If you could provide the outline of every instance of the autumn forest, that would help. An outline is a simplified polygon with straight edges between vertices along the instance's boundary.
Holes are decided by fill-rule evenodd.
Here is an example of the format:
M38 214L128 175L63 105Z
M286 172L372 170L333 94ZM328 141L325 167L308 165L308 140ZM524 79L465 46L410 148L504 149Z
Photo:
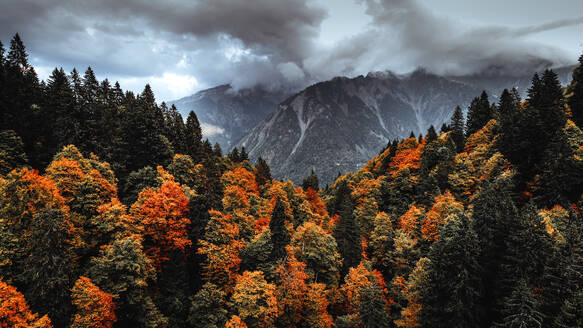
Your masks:
M331 185L320 185L315 171L299 185L273 179L268 164L261 157L251 161L245 148L224 151L203 138L201 126L194 111L185 120L175 107L158 103L149 84L138 94L123 91L118 83L99 81L90 67L83 73L56 68L45 82L38 79L22 40L16 33L6 50L0 43L0 327L125 327L299 327L400 327L404 328L499 327L583 328L583 55L568 86L562 86L552 69L534 75L525 99L510 86L500 95L477 94L468 109L456 108L449 122L425 133L391 141L360 170L339 175Z

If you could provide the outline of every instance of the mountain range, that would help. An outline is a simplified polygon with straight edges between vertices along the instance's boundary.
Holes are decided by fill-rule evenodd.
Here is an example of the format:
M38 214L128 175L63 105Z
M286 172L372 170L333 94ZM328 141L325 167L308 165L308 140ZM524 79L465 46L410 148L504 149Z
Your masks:
M293 95L280 91L269 91L260 87L236 91L227 85L205 90L173 102L181 112L195 111L203 127L203 133L213 142L219 142L224 149L228 150L235 146L246 148L253 162L261 155L270 166L274 177L280 179L290 179L297 184L314 169L323 183L330 183L340 173L357 170L370 158L374 156L393 138L406 138L412 132L418 135L426 132L431 124L437 128L449 120L454 108L458 105L465 109L474 97L486 90L494 103L503 89L515 87L524 97L530 85L532 75L505 75L499 72L492 74L485 73L461 76L441 76L419 69L409 74L395 74L391 72L376 72L354 78L338 77L328 81L317 83ZM573 66L556 69L562 84L568 83Z

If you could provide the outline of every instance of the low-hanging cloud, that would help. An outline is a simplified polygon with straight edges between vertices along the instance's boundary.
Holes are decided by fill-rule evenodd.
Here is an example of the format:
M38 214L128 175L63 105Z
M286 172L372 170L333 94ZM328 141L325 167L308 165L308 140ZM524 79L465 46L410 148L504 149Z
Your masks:
M91 65L98 73L124 81L151 81L161 89L167 88L160 98L171 98L194 89L229 83L238 89L261 85L270 88L300 88L310 83L336 76L364 74L370 71L390 69L399 72L406 72L421 66L432 72L447 74L469 74L495 67L509 74L529 72L541 66L558 65L569 63L560 49L526 40L529 35L563 27L583 24L583 17L559 20L538 25L515 28L500 26L469 26L453 19L436 15L415 0L358 0L367 10L372 22L362 31L357 31L332 45L318 43L320 27L328 14L319 0L172 0L168 1L116 0L7 0L2 3L0 13L0 38L5 41L19 31L32 55L30 60L37 66L61 65L82 68Z

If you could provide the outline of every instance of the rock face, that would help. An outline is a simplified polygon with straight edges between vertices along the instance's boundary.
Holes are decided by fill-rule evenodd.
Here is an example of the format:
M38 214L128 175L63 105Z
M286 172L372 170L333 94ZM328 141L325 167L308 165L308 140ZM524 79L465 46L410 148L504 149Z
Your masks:
M283 101L266 119L238 142L237 147L245 146L252 160L261 156L268 162L275 178L288 179L298 183L314 169L323 183L329 183L341 172L353 171L364 165L368 159L376 155L391 139L408 137L411 132L425 134L431 124L439 129L444 122L448 122L454 109L458 105L465 109L474 97L478 96L484 88L489 94L498 96L503 88L516 87L524 95L530 84L530 77L512 77L479 75L459 77L443 77L418 70L408 75L396 75L389 72L370 74L353 78L340 77L313 85ZM491 97L491 101L497 101L496 97ZM561 80L569 75L563 74Z
M192 109L201 123L204 137L209 139L212 143L218 142L225 151L229 151L241 137L248 133L272 112L289 94L282 91L269 91L259 87L235 91L228 85L223 85L198 92L190 96L173 101L167 103L175 105L185 118Z

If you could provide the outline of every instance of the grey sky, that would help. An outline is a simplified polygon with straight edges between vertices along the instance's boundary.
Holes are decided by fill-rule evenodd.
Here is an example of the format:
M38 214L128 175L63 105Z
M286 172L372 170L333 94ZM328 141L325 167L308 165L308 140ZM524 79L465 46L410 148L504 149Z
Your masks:
M143 0L3 0L0 4L0 38L6 46L13 33L20 33L41 78L46 78L54 66L62 66L68 71L75 65L81 72L90 64L100 77L120 81L124 89L140 91L147 82L151 84L159 100L174 99L217 84L230 83L237 87L247 87L259 84L269 87L288 87L297 88L338 75L353 76L371 71L388 69L403 73L422 66L433 72L451 74L466 74L494 67L509 73L530 71L535 67L548 64L557 66L574 63L583 48L583 0L489 0L246 0L175 0L154 2Z

